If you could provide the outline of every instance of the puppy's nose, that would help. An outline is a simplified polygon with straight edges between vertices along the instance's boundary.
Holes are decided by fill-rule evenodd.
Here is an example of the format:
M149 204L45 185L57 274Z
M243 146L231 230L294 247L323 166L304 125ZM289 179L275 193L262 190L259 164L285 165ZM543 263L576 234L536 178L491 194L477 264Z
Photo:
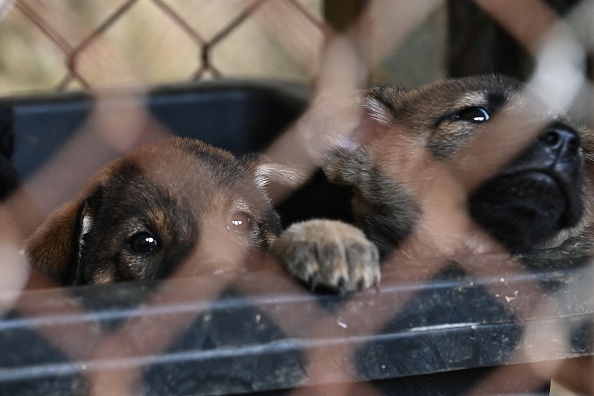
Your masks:
M539 139L540 143L545 146L547 150L556 155L561 155L564 153L573 154L578 152L580 145L580 140L578 134L570 128L560 125L555 125L548 128Z

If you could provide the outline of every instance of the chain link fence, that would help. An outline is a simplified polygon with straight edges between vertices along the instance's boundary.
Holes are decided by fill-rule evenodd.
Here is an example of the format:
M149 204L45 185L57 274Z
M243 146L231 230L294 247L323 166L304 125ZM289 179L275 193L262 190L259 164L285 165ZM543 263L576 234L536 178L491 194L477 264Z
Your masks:
M49 160L28 173L23 189L2 206L3 268L0 333L0 344L5 352L0 359L0 394L322 394L345 395L404 394L547 394L552 376L585 392L594 388L590 383L594 302L589 255L563 252L528 259L539 269L533 272L523 261L503 254L474 257L450 257L385 263L379 292L374 290L343 296L313 294L294 281L270 257L257 257L258 269L159 282L61 289L30 272L18 252L23 241L46 215L81 190L89 175L108 161L137 147L173 134L193 134L183 119L219 134L222 114L210 125L193 96L213 98L214 86L226 101L256 90L264 106L250 107L244 132L252 137L272 121L272 103L286 103L285 112L268 137L248 148L262 150L277 162L297 165L305 172L314 173L320 155L301 131L315 130L320 120L340 124L349 118L343 106L355 90L397 69L393 55L410 40L436 41L429 58L436 64L423 70L426 78L490 71L509 71L553 94L585 123L592 113L591 84L584 78L594 41L589 24L594 11L592 1L570 2L562 8L537 0L518 2L361 1L329 2L290 0L217 1L115 0L98 2L16 0L1 3L0 48L7 56L0 60L2 93L83 90L87 93L10 99L16 110L17 149L27 147L37 156L50 145L57 146L42 155ZM518 47L500 59L489 55L503 33ZM299 86L238 81L227 77L273 78L299 82ZM135 87L124 94L104 93L104 88ZM486 31L491 40L471 43L478 31ZM498 28L495 33L476 22L476 15ZM448 20L450 37L447 49L441 46ZM330 110L317 99L338 99ZM343 10L347 23L339 26L337 14ZM153 88L166 82L179 84L163 90ZM567 84L548 84L555 77ZM227 146L234 136L218 145Z
M27 1L8 2L5 6L0 45L8 55L2 62L5 72L4 85L9 87L52 90L103 88L109 86L187 81L235 75L285 78L305 81L314 69L323 37L320 1L229 1L223 2L195 1L168 2L156 1L61 2Z

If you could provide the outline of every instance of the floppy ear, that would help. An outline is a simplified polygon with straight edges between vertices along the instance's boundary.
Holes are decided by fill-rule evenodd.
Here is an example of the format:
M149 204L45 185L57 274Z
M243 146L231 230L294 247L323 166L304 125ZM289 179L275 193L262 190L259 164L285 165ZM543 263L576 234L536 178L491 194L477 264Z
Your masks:
M32 267L64 286L72 284L76 278L79 270L79 263L82 250L84 246L84 238L93 224L94 208L98 199L98 194L93 194L90 198L77 200L67 203L51 215L35 232L25 243L25 253Z

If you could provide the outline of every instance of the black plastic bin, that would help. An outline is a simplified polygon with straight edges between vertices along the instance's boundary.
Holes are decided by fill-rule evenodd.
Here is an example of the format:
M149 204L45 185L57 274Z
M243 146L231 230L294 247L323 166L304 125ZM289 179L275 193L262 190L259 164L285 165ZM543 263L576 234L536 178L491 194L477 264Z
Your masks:
M149 111L172 132L179 135L198 138L206 142L226 149L238 155L262 149L304 109L309 91L303 85L272 81L225 81L202 82L195 85L171 86L154 89L147 94L146 105ZM16 118L15 126L16 140L16 165L25 177L29 176L83 125L97 102L93 97L83 93L66 93L54 95L1 100L14 106ZM116 106L120 109L137 105L137 101L128 93L124 91L102 95L103 105Z
M343 384L351 386L346 394L441 395L547 392L549 379L532 370L531 363L584 356L592 354L592 325L594 317L593 276L587 253L557 250L513 261L499 255L469 259L467 263L412 263L384 267L381 289L345 296L310 293L277 268L245 274L170 280L163 283L136 283L24 292L15 306L0 320L0 395L112 394L123 389L133 394L229 395L234 394L289 394L298 387L311 394L331 394ZM148 109L175 133L199 138L239 154L263 148L304 109L308 91L301 86L274 82L215 82L153 91L148 100ZM88 116L91 103L84 95L66 95L57 97L15 100L18 167L26 177L39 168ZM307 203L300 214L295 207L287 209L288 217L308 216Z

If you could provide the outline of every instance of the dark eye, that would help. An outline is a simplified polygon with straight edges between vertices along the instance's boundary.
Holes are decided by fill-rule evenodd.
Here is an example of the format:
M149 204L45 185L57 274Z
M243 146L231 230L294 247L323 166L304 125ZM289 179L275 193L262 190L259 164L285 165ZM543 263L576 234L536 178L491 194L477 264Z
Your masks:
M251 226L253 222L253 218L247 213L242 211L238 211L231 214L228 220L227 228L232 231L237 232L243 232L248 230Z
M147 255L153 252L159 245L157 239L153 237L150 233L146 232L141 232L134 235L130 238L128 246L131 252L138 255Z
M461 120L473 123L479 123L484 122L490 119L490 114L488 110L483 107L478 106L474 107L468 107L461 110L453 114L452 119L455 121Z

